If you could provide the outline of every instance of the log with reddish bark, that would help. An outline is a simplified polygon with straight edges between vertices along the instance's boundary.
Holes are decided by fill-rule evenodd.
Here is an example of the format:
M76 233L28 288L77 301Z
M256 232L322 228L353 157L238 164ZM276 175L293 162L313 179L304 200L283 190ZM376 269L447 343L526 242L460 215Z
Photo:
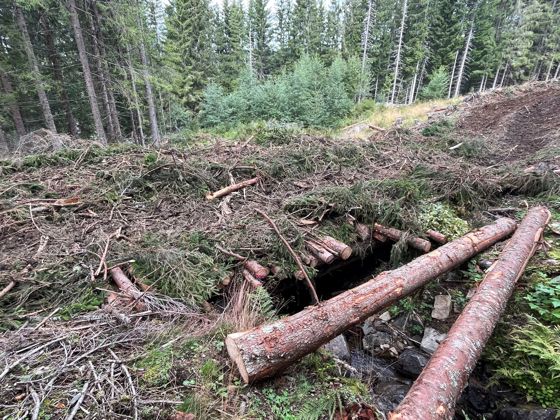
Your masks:
M113 280L118 287L121 292L127 296L133 299L141 299L143 294L129 279L120 267L114 267L109 270Z
M399 241L406 233L396 228L386 227L376 223L374 226L374 231L394 241ZM427 240L417 237L409 235L406 240L408 245L423 252L429 252L431 248L431 243Z
M402 402L390 416L391 420L440 419L453 419L455 405L484 347L492 332L529 260L535 251L544 229L550 218L550 212L544 207L531 208L502 252L499 258L486 275L473 296L449 332L446 338L439 346L427 365Z
M340 241L330 236L326 236L321 238L319 242L323 247L336 255L343 260L347 260L352 254L352 248Z
M251 287L255 289L262 286L262 282L253 276L249 270L245 269L241 272L244 278Z
M315 241L309 240L305 242L306 246L310 253L314 255L318 260L327 265L332 263L336 259L335 255L320 244Z
M431 229L426 231L426 236L435 242L439 244L443 244L447 243L447 239L445 235L437 231Z
M371 280L319 304L311 306L296 314L265 325L259 326L248 331L229 334L226 339L228 353L235 363L243 379L247 383L268 377L273 375L332 339L350 327L360 322L399 299L408 295L429 281L458 266L498 241L510 235L516 229L516 223L510 219L500 218L493 223L441 247L393 271L380 274Z
M268 268L263 266L256 261L254 260L248 260L244 262L244 268L250 272L255 278L261 280L265 278L269 275L270 271Z
M205 196L208 200L212 200L218 198L229 195L231 193L247 187L256 184L260 179L260 177L256 177L254 178L236 183L221 189L213 193L209 193Z

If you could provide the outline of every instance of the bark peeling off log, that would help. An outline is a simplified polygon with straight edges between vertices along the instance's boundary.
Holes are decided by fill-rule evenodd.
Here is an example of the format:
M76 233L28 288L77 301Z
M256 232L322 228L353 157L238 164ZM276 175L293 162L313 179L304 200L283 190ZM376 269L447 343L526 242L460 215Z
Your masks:
M283 369L307 354L312 352L351 326L356 324L389 305L398 299L407 295L430 280L454 268L495 243L511 234L516 229L516 223L510 219L502 218L489 225L445 245L391 272L386 272L363 284L318 305L312 306L296 314L266 325L259 326L248 331L229 334L226 339L226 345L231 358L235 361L243 379L247 383L271 376Z
M406 397L390 416L391 420L434 419L451 419L454 414L455 404L487 342L514 289L515 285L535 251L544 229L550 218L550 213L545 207L535 207L529 211L512 238L508 243L497 261L486 275L473 296L451 329L446 339L441 343L425 369L409 391Z

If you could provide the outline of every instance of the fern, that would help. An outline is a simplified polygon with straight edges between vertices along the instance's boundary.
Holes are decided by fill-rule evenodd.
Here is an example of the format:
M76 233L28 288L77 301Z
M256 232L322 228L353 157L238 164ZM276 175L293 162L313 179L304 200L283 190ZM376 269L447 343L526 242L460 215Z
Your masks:
M328 419L333 419L336 412L340 412L343 408L342 397L341 393L336 390L331 390L321 397L307 401L298 414L297 418L303 420L318 420L324 418L328 412Z

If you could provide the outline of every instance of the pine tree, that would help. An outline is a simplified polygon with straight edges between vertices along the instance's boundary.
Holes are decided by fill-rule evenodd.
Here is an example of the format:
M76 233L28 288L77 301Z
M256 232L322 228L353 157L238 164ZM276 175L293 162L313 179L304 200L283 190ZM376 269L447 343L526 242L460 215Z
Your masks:
M168 10L167 27L168 31L165 46L167 58L167 63L173 71L173 75L170 85L172 93L176 96L183 105L191 109L197 109L200 102L205 85L212 73L211 51L211 35L209 25L212 15L209 8L208 0L174 0Z
M267 0L250 0L249 5L249 23L250 31L249 35L251 40L254 68L255 73L258 78L264 78L270 71L270 36L271 34L269 13L267 9Z

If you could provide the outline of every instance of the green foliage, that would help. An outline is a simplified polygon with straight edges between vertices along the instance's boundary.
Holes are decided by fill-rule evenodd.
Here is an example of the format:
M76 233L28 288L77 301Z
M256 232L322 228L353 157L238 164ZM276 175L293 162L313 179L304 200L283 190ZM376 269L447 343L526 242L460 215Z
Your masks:
M104 299L102 294L94 290L90 289L85 291L81 294L77 300L64 307L59 313L59 315L62 319L67 320L72 319L74 316L99 309L103 303Z
M228 127L240 123L246 123L256 120L273 120L299 123L305 126L320 127L332 126L349 113L353 103L349 93L354 88L349 84L353 83L347 63L338 57L328 68L318 59L305 56L296 63L292 72L282 74L276 77L260 82L247 73L240 78L237 89L228 94L220 87L212 83L206 88L200 114L201 123L206 127Z
M449 119L441 119L429 125L422 130L422 135L428 137L439 137L451 132L455 124Z
M159 346L154 346L148 350L145 356L140 359L135 363L134 367L143 371L141 377L144 382L152 386L164 385L168 383L170 378L170 372L173 365L173 359L174 355L171 347L163 348Z
M528 401L535 401L545 407L560 407L560 326L547 326L531 317L526 325L514 328L508 345L506 358L495 356L501 363L501 367L496 372L498 377L507 380L527 395Z
M425 100L431 100L443 98L447 96L449 85L449 78L448 73L445 67L441 67L431 75L429 83L421 90L420 95L420 99Z
M533 286L532 290L525 295L524 298L528 303L530 308L538 314L540 318L553 324L560 324L560 276L559 276L552 279L540 282Z
M277 311L274 303L270 295L264 287L258 287L248 295L249 301L249 311L260 316L263 322L273 319L276 315Z
M142 249L141 253L135 257L133 268L135 275L147 283L156 285L156 289L162 293L170 296L179 298L191 304L199 305L216 293L218 283L227 275L227 268L216 261L209 253L208 246L203 239L190 236L182 248L167 248L162 245Z
M449 205L437 202L439 203L423 203L420 207L418 221L423 231L431 229L439 232L445 235L450 240L460 237L467 233L470 229L468 223L457 216L455 212Z

